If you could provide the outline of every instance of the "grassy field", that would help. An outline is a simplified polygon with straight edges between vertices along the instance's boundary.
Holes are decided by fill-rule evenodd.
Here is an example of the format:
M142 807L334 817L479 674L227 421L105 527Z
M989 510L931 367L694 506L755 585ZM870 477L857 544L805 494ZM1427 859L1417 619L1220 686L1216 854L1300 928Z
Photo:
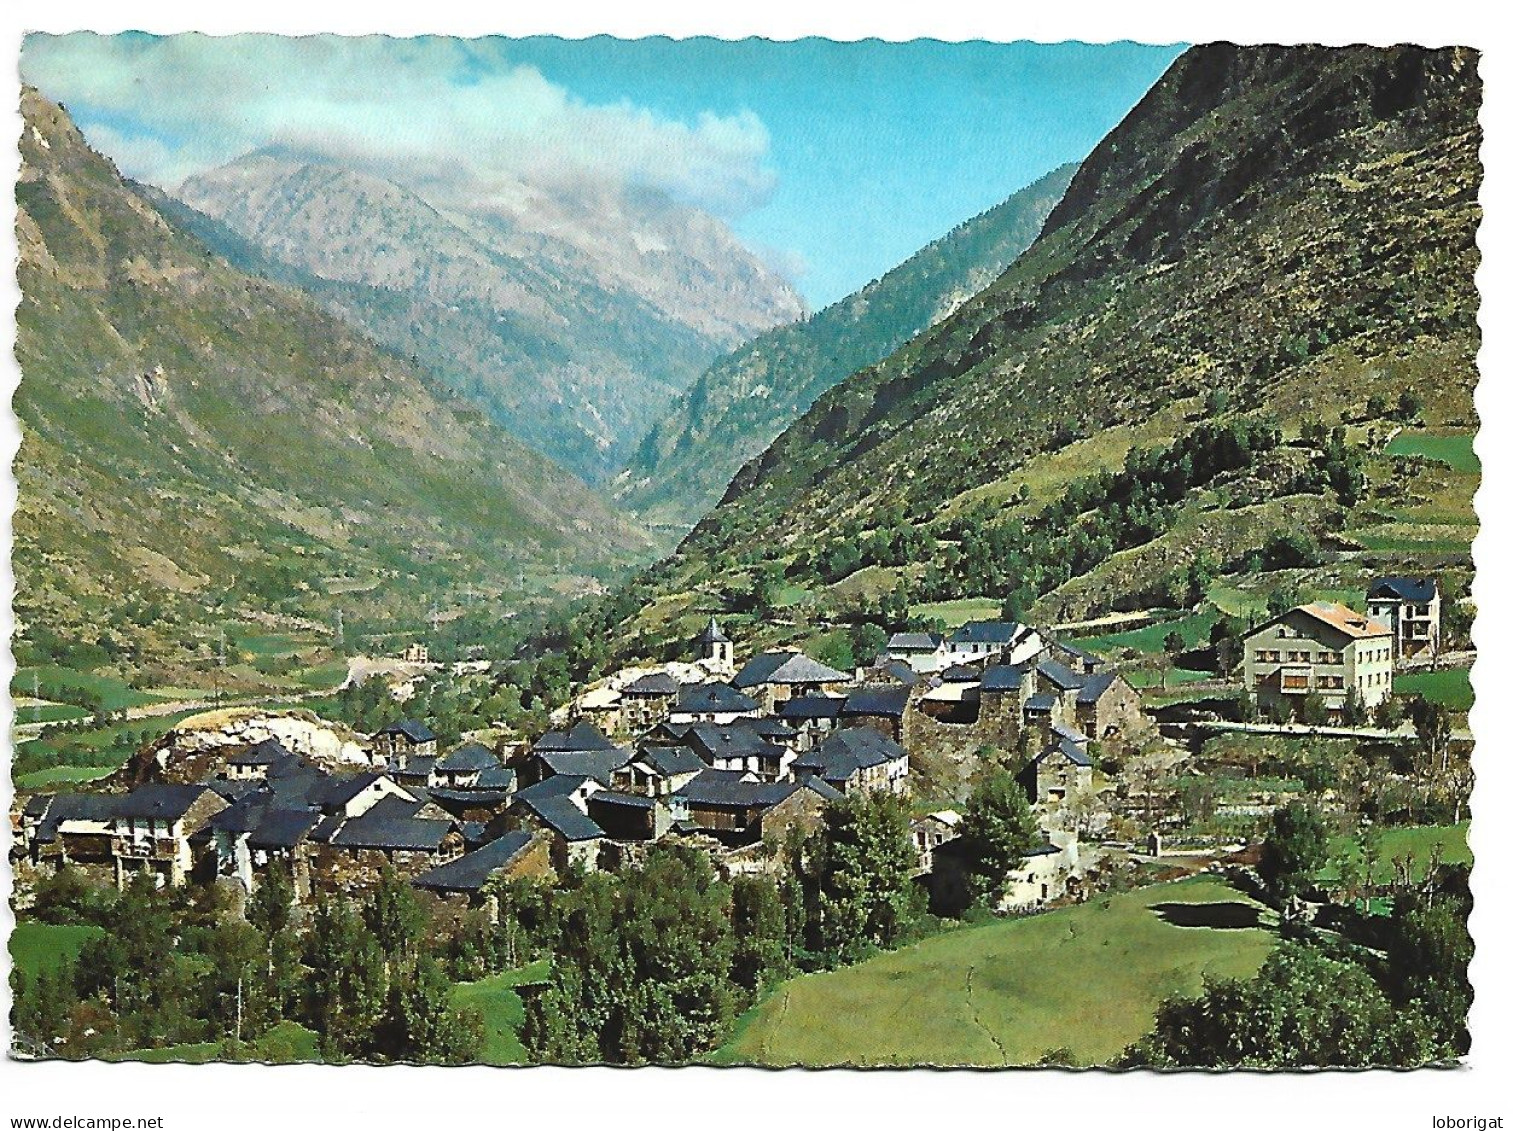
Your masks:
M15 724L48 723L70 721L88 717L88 712L81 707L70 704L44 702L15 706Z
M1381 837L1381 851L1371 880L1376 883L1386 883L1394 878L1392 859L1406 855L1413 857L1413 873L1415 880L1422 880L1427 868L1435 844L1443 845L1443 862L1449 864L1471 864L1472 858L1467 841L1468 821L1452 826L1402 826L1383 829ZM1347 857L1360 858L1359 846L1355 839L1347 836L1335 838L1331 843L1332 859L1317 875L1322 883L1338 880L1341 861Z
M1164 673L1164 682L1167 689L1174 689L1184 684L1216 679L1215 673L1179 668L1174 668ZM1163 672L1150 668L1131 669L1123 673L1132 687L1143 689L1151 688L1161 690L1163 683Z
M50 970L75 959L86 941L103 933L100 928L89 925L59 925L34 922L23 922L16 925L10 936L9 946L15 968L32 976L45 969Z
M523 1003L513 987L545 979L549 969L548 962L542 960L516 971L510 971L474 982L458 984L453 990L452 1003L454 1007L472 1007L483 1015L485 1035L479 1062L490 1065L507 1065L523 1063L524 1050L516 1033L523 1019Z
M1474 432L1420 432L1404 432L1396 436L1386 448L1387 453L1393 455L1418 455L1447 465L1456 471L1467 472L1478 472L1480 468L1479 460L1473 448Z
M1207 643L1209 632L1219 615L1216 610L1209 609L1176 619L1157 622L1122 632L1077 638L1074 642L1077 646L1102 654L1108 654L1119 648L1128 648L1152 654L1163 652L1166 635L1174 631L1181 635L1185 648Z
M1474 701L1469 669L1457 668L1434 671L1419 671L1403 673L1394 677L1393 688L1396 693L1405 695L1418 694L1431 701L1438 702L1455 711L1469 711Z
M1272 948L1273 932L1265 926L1179 926L1165 917L1221 920L1227 912L1245 920L1262 909L1217 878L1205 877L1138 890L1021 920L959 930L843 970L794 978L744 1018L735 1036L714 1058L721 1063L836 1065L1033 1065L1050 1050L1068 1049L1079 1064L1106 1064L1147 1031L1159 1002L1170 995L1198 993L1204 976L1250 977Z
M114 765L92 766L54 766L13 776L15 788L25 790L39 790L62 785L75 785L100 779L109 775L118 767Z
M958 628L969 621L996 620L1000 618L1002 602L989 598L963 598L954 600L922 604L911 606L911 616L927 619L941 619L949 629Z
M30 695L34 687L40 688L43 698L66 699L67 695L59 693L71 690L84 691L99 695L104 709L115 710L148 704L159 700L158 696L129 687L125 682L114 677L64 668L56 665L44 665L18 668L11 683L12 695Z

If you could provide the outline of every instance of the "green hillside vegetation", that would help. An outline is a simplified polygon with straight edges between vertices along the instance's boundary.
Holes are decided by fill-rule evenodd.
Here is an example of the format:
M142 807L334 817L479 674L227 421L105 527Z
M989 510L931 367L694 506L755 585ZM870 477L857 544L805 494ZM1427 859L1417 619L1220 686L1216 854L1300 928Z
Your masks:
M1383 451L1392 431L1461 434L1474 427L1479 87L1472 53L1453 50L1211 47L1188 50L1080 168L1034 245L977 297L887 358L833 387L734 479L721 502L671 556L612 602L630 611L619 633L624 655L664 655L712 612L753 620L757 644L803 639L835 621L907 622L910 609L969 598L998 602L1003 612L1054 624L1126 609L1196 607L1215 582L1263 594L1299 585L1353 592L1374 572L1464 571L1475 526L1469 507L1477 475L1424 457ZM878 597L847 594L847 577L882 565L897 582ZM802 614L774 624L770 595L788 585L808 592ZM1309 553L1268 559L1267 546L1291 536Z
M258 615L327 625L339 606L357 621L423 617L431 600L449 604L464 585L496 600L620 568L646 551L645 538L570 476L527 450L415 366L380 350L297 292L241 274L170 222L85 143L61 109L27 90L19 195L20 291L17 355L24 375L14 404L22 426L14 552L18 662L112 675L155 669L162 684L191 681L190 660L213 654L216 625ZM334 575L381 578L372 590L332 597L321 581Z
M1260 966L1273 944L1270 912L1217 879L1202 878L1115 895L1021 920L953 931L842 970L799 977L780 986L743 1021L735 1037L716 1055L719 1062L768 1065L1032 1065L1045 1061L1082 1065L1108 1064L1150 1029L1157 1005L1169 995L1198 993L1205 977L1250 977ZM1173 905L1214 926L1178 926Z
M450 1003L457 1009L469 1008L477 1011L483 1020L484 1038L478 1059L480 1063L497 1066L520 1064L526 1060L526 1052L518 1037L518 1030L524 1019L524 1007L515 986L543 980L549 969L549 962L541 960L525 968L455 985Z
M1066 166L1043 176L996 207L964 223L866 287L802 321L763 333L707 369L645 436L623 474L619 497L654 525L684 532L716 502L741 464L758 454L821 394L852 373L883 358L938 321L994 279L1030 245L1069 182L1075 167Z

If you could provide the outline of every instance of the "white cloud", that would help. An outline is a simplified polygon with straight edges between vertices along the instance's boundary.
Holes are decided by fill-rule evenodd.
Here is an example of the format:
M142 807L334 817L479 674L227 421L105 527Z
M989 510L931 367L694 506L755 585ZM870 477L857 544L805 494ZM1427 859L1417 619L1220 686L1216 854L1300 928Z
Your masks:
M275 143L356 163L436 195L439 203L475 206L519 196L520 184L583 180L653 186L729 217L761 204L774 188L766 126L750 111L725 117L707 112L685 122L628 103L586 103L533 68L508 61L506 43L438 38L231 36L108 36L80 33L63 36L30 35L23 46L22 78L76 111L90 139L129 175L170 189L190 173L216 166L255 148Z

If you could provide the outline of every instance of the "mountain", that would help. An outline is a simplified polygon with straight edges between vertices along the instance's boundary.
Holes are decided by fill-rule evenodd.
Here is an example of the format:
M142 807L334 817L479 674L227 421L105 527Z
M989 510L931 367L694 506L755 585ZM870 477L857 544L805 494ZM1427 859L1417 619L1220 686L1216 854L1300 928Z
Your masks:
M517 195L464 212L437 209L414 191L378 176L280 149L267 149L190 178L178 190L178 220L239 266L300 286L326 306L385 345L433 370L519 439L590 481L601 481L623 466L634 444L712 359L765 329L803 315L803 304L787 283L748 252L720 220L652 190L586 185L520 186Z
M741 465L761 452L821 394L850 374L891 354L911 338L940 321L995 278L1032 243L1051 210L1064 193L1075 165L1050 172L997 206L969 220L867 286L801 322L767 331L710 366L647 433L620 479L616 495L654 526L670 526L682 534L712 507Z
M626 648L654 650L720 609L745 611L748 632L772 637L890 609L885 621L944 600L977 597L1039 619L1071 621L1117 609L1191 605L1214 583L1336 586L1353 593L1369 571L1468 570L1476 479L1423 454L1470 448L1476 373L1480 83L1472 50L1213 46L1189 49L1083 163L1033 246L990 286L889 357L835 386L733 479L721 503L636 590ZM1326 551L1318 573L1283 569L1315 555L1277 550L1314 539Z
M126 642L137 657L172 663L203 646L207 626L221 618L278 612L321 618L338 608L374 618L424 619L426 603L468 584L494 594L577 584L647 553L645 535L615 515L581 482L519 443L416 365L384 351L297 291L247 275L215 256L123 181L108 161L90 149L61 108L28 89L23 94L22 170L17 188L20 291L17 354L23 376L13 402L24 434L15 468L20 493L14 523L15 609L23 641Z

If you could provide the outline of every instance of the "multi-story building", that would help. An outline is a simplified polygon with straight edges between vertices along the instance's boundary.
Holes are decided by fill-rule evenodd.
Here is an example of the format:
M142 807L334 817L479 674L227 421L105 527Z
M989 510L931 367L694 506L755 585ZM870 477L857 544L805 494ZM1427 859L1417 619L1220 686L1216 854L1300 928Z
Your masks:
M1367 615L1392 630L1396 658L1404 659L1423 654L1436 655L1440 648L1440 593L1436 580L1429 578L1384 577L1373 581L1367 591Z
M1359 693L1362 703L1369 709L1392 693L1393 637L1391 628L1345 606L1329 602L1299 605L1263 624L1244 637L1244 686L1255 695L1259 711L1274 718L1287 718L1297 715L1306 696L1316 692L1329 712L1339 713L1352 689Z

